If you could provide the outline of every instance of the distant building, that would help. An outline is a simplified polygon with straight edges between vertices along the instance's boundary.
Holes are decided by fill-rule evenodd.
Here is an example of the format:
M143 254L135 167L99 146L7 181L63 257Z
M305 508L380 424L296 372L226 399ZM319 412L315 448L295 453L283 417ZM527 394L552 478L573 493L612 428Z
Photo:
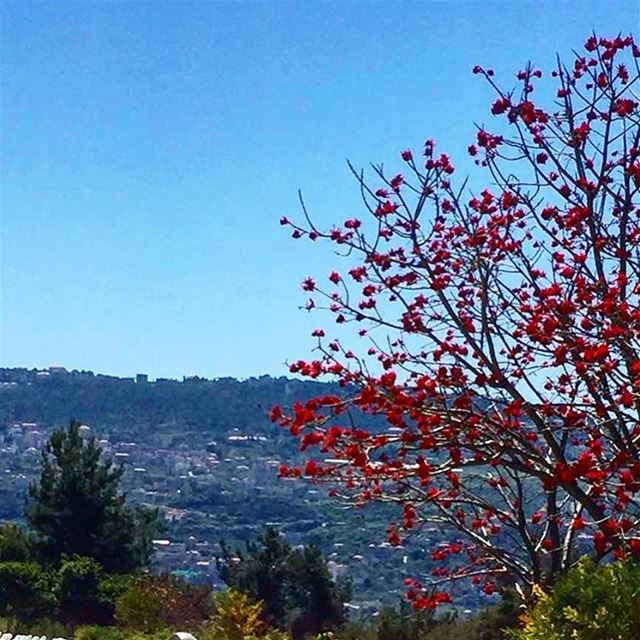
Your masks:
M135 380L137 384L144 384L148 382L148 375L146 374L139 373L138 375L137 373Z
M52 366L48 368L49 373L53 375L64 375L68 374L68 370L64 367L58 366Z

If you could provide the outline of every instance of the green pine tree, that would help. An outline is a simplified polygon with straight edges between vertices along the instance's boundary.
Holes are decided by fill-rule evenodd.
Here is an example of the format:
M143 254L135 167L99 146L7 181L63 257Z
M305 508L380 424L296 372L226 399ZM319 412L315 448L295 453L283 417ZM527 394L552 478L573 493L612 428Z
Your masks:
M276 529L269 527L258 538L257 543L249 543L245 552L238 550L232 551L222 542L223 554L218 563L221 578L231 587L249 595L255 602L263 601L265 621L282 629L287 629L295 640L339 627L345 620L344 603L350 598L350 585L334 583L325 560L317 546L311 545L301 548L292 548L280 535Z
M43 554L54 562L77 555L93 558L102 565L107 572L128 572L147 566L151 557L151 540L159 525L157 511L128 506L121 490L122 468L102 459L101 450L94 439L84 440L79 433L80 423L72 420L68 428L53 433L42 454L41 478L30 486L26 514L28 522L38 536Z

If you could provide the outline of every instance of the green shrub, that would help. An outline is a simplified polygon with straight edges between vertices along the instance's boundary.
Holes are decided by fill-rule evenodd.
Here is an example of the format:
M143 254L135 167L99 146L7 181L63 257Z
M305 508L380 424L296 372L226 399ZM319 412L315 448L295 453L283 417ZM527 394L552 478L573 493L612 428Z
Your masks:
M33 558L35 543L34 536L25 532L23 529L14 524L7 523L0 526L0 562L28 562Z
M115 627L95 626L83 626L78 628L73 636L73 640L167 640L172 634L171 630L164 629L151 633L137 632L125 629Z
M49 638L71 638L71 633L69 628L56 621L46 618L38 619L36 622L28 623L23 622L15 618L0 618L0 635L3 633L10 633L15 635L22 634L38 636L42 635Z
M229 589L220 593L216 599L216 611L209 624L201 634L204 640L243 640L249 637L254 637L262 634L266 627L261 618L264 606L262 602L253 602L248 595L234 589Z
M116 617L121 623L134 629L149 631L164 627L177 628L196 628L205 624L214 612L212 592L209 587L194 585L170 575L141 577L130 583L126 592L119 597L116 604Z
M524 628L512 631L510 637L517 640L633 640L640 638L640 564L632 561L620 561L598 567L591 559L585 557L547 594L540 593L538 603L530 609L525 618Z
M127 633L125 630L114 627L92 626L80 626L75 632L73 636L73 640L128 640Z
M435 614L433 610L417 611L412 610L410 604L402 600L398 608L388 608L381 611L376 623L376 640L421 640L427 632L436 626Z
M112 575L103 576L98 585L97 604L97 608L100 612L99 622L103 625L110 625L115 624L116 620L115 616L116 602L125 593L134 582L135 578L132 574L117 574Z
M57 590L56 577L34 562L0 562L0 616L14 617L22 623L30 623L49 616L53 613L57 602L56 594Z
M117 599L115 609L116 620L122 625L134 630L146 632L153 632L165 627L162 619L163 603L159 597L145 588L144 584L138 582L130 585L126 592Z
M375 623L367 620L357 619L347 623L336 630L322 633L316 636L314 640L377 640L376 629Z
M103 569L94 559L86 557L74 557L73 559L63 561L59 571L59 609L61 618L66 621L78 623L101 623L108 622L109 614L105 607L99 600L100 584L103 578Z
M278 629L269 629L263 636L261 636L262 640L290 640L290 636L285 632Z

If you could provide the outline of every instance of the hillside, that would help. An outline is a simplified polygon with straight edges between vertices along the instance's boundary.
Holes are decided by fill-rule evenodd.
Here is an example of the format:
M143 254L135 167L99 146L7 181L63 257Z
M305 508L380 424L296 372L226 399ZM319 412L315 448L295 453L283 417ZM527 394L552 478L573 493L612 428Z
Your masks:
M316 543L330 559L334 575L347 575L353 580L355 599L362 603L395 602L404 589L402 579L409 575L427 575L431 565L427 551L443 534L435 529L419 532L407 546L393 547L386 541L385 526L397 515L391 506L376 505L358 511L327 497L325 488L300 481L277 479L278 462L298 458L297 443L287 432L271 425L267 413L273 404L284 405L322 393L340 391L335 385L264 376L241 381L230 378L211 380L195 379L150 381L145 377L126 379L54 368L44 371L21 369L0 369L0 467L4 473L0 489L0 519L20 520L29 482L34 478L39 466L39 450L52 430L75 418L85 423L87 434L97 436L106 455L125 466L124 486L131 500L159 507L167 519L167 529L156 550L156 566L200 582L218 582L215 561L221 537L237 543L253 538L266 523L276 524L293 544ZM477 594L471 590L458 601L465 606L475 606Z

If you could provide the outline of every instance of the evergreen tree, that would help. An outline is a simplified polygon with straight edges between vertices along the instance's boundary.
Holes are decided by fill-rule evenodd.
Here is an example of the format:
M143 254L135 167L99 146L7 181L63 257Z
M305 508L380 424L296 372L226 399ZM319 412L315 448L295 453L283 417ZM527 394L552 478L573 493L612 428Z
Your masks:
M257 542L247 544L246 553L239 550L232 551L222 542L223 554L218 561L220 576L229 586L251 596L253 601L263 601L265 620L270 624L289 630L295 640L340 626L345 621L344 604L350 596L349 585L334 582L319 548L314 545L293 549L280 535L276 529L269 527L258 538Z
M46 557L56 562L75 555L93 558L109 572L123 572L135 570L148 565L151 555L151 540L159 525L157 512L128 506L120 487L124 468L114 466L112 462L102 460L101 450L94 439L84 440L80 434L78 421L72 421L67 429L55 431L42 454L41 478L30 486L26 515L29 523L39 537L42 550Z

